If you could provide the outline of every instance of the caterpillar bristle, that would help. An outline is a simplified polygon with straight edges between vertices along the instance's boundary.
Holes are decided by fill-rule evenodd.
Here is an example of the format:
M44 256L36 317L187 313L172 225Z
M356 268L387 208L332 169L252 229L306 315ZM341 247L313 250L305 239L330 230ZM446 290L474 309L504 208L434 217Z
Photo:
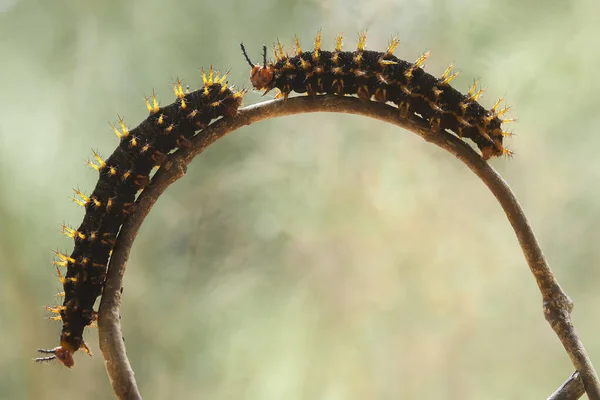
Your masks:
M121 128L122 134L123 137L127 137L129 136L129 132L124 123L124 122L123 118L119 115L117 115L118 118L118 122Z
M400 42L399 38L396 36L392 38L389 44L385 54L388 56L392 56L394 52L397 48L399 46Z
M151 97L146 96L144 97L145 101L145 103L150 114L154 114L158 112L160 109L156 94L153 88L152 93ZM152 100L152 103L149 101Z
M343 43L343 33L338 33L336 37L335 47L335 51L337 52L341 52L342 51Z
M314 44L314 48L312 57L313 61L318 62L319 58L319 53L321 48L321 44L322 32L319 30L316 36Z
M277 47L275 50L275 57L277 61L281 60L285 58L283 47L278 37L276 45Z
M415 63L414 62L416 68L420 68L422 67L424 63L430 55L430 51L427 51L416 60Z
M362 52L365 50L366 46L367 33L365 32L361 32L359 35L359 37L357 45L357 52Z

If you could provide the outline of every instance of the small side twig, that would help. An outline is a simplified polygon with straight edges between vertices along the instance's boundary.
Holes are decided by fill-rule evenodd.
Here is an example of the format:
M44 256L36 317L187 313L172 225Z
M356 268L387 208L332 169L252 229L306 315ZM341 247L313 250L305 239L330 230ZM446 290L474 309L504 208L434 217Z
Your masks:
M413 132L428 141L448 151L468 166L492 192L503 208L515 232L529 266L535 278L542 295L544 315L561 341L575 368L579 372L589 399L600 400L600 383L593 366L581 342L577 336L570 317L572 302L562 290L549 267L532 230L517 200L507 184L488 163L484 161L476 151L455 136L444 132L433 133L426 122L417 117L406 119L400 118L396 108L382 104L348 97L320 96L315 98L307 97L290 98L286 101L268 101L241 109L236 117L219 120L202 131L193 139L191 148L181 149L169 157L169 164L158 171L150 184L140 195L136 202L136 208L121 229L109 266L109 270L99 311L99 329L101 349L105 358L108 374L119 399L140 399L134 376L127 358L121 333L119 315L121 285L127 259L138 230L155 202L168 186L184 175L185 166L209 145L229 133L245 125L280 116L312 112L335 112L357 114L384 121Z
M568 378L566 382L561 385L547 400L576 400L580 398L585 393L585 389L579 373L576 371Z

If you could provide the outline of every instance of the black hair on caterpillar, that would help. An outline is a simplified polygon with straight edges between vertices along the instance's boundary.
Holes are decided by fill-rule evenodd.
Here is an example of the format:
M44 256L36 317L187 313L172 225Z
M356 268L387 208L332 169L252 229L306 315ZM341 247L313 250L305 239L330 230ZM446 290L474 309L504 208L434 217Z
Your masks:
M94 156L98 164L87 162L99 172L99 179L91 196L86 196L76 189L73 200L85 208L85 214L82 224L75 230L63 225L63 233L74 240L74 249L71 255L55 252L59 260L54 262L57 268L59 278L64 288L64 301L62 306L46 308L56 314L52 320L62 320L63 325L59 346L49 350L39 349L40 353L52 354L46 357L37 358L36 361L60 360L67 367L74 366L73 353L80 349L90 353L83 339L83 329L96 319L96 312L92 309L103 288L108 261L119 230L127 215L133 211L136 193L149 184L151 170L164 162L168 153L179 147L187 147L195 133L217 118L235 115L240 105L245 91L233 92L225 82L227 74L220 77L211 68L207 77L202 70L204 86L194 92L184 91L179 80L173 84L176 102L161 108L154 94L145 100L150 116L136 128L129 130L119 117L120 130L113 126L114 131L120 139L120 145L105 161L94 151ZM62 274L59 267L66 267L66 275Z
M277 97L287 98L292 91L312 95L322 94L345 95L355 95L363 99L373 99L379 102L391 102L397 106L402 117L418 114L429 123L433 131L448 130L460 137L470 138L478 147L484 159L496 156L513 154L503 146L503 138L510 134L502 130L501 124L512 120L500 118L509 108L499 109L501 99L488 111L477 102L484 89L476 90L477 81L465 95L448 85L459 73L452 73L452 66L448 67L439 79L421 69L430 53L425 53L413 63L399 59L392 54L400 42L394 37L385 52L366 50L366 34L360 34L356 51L342 51L342 35L338 34L334 51L321 50L321 33L318 32L313 51L303 51L296 36L295 56L285 54L279 41L273 49L275 62L267 61L266 46L263 46L263 65L252 63L243 45L241 46L245 59L251 67L250 78L253 87L266 93L275 88L279 90Z

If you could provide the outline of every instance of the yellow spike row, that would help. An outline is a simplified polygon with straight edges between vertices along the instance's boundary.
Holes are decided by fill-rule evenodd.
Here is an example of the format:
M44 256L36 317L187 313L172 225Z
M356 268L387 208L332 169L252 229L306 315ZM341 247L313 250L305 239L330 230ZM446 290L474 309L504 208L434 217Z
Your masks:
M210 66L209 71L209 78L208 76L209 85L212 85L214 81L213 80L213 68L214 67Z
M123 136L114 125L114 124L111 123L110 125L113 131L119 138L120 140Z
M283 51L283 47L279 39L277 39L277 48L278 54L276 54L276 59L281 59L285 58L284 52Z
M65 297L65 292L63 291L64 292L60 292L56 294L56 297Z
M357 51L360 52L364 51L366 47L366 40L367 36L366 32L363 32L359 34L359 38L357 46Z
M304 70L308 70L312 67L311 66L310 62L307 61L300 57L301 66ZM291 67L291 64L290 65Z
M71 257L67 255L54 250L53 253L63 261L65 261L69 263L75 263L76 260Z
M75 193L75 194L79 196L83 201L81 201L73 197L72 198L73 201L83 206L85 206L90 201L89 197L85 196L82 192L77 189L73 188L73 190Z
M66 310L66 306L45 306L44 309L53 313L59 314L61 311Z
M153 114L159 111L160 107L159 107L157 98L155 93L153 89L152 95L150 97L146 96L144 98L149 113ZM151 98L152 102L151 104L150 100Z
M482 88L475 93L469 96L469 99L472 101L477 101L481 96L485 90L485 88Z
M85 207L87 203L84 202L80 200L75 198L76 197L71 197L71 200L77 204L83 207Z
M450 73L453 67L453 64L450 64L445 71L442 76L441 79L445 79Z
M447 78L450 74L452 70L453 66L453 64L450 64L447 68L443 74L441 78L443 80Z
M153 102L152 107L152 111L150 112L157 113L160 109L160 108L155 91L153 89L152 96L152 100Z
M184 96L183 90L180 79L177 79L177 81L172 83L173 90L176 97L177 98L183 98Z
M501 124L504 124L516 122L518 120L515 118L509 118L507 119L500 119ZM511 135L512 137L512 134Z
M169 134L174 128L175 126L174 124L170 124L168 127L163 130L163 131L165 134Z
M92 161L86 160L86 163L91 167L98 171L100 171L100 167L91 162Z
M490 111L491 111L491 113L495 114L500 104L503 100L502 96L501 98L498 99Z
M321 44L322 32L319 30L316 36L315 40L315 44L313 56L313 60L318 60L319 58L319 54L321 46Z
M106 167L106 163L105 162L95 150L92 150L94 157L99 163L102 169Z
M82 343L80 346L82 350L90 356L92 356L92 353L91 352L85 343Z
M98 171L100 171L100 169L105 167L106 165L102 159L98 156L97 159L99 158L100 162L101 160L100 166L96 165L92 162L88 160L86 160L86 163L93 168ZM98 154L96 153L92 150L94 153L94 155Z
M61 233L62 233L66 236L73 239L77 237L83 240L87 237L82 233L63 224L61 227Z
M182 109L186 109L187 105L185 101L184 97L181 97L181 105L180 105Z
M452 63L445 71L440 79L441 79L440 85L444 85L447 84L459 75L459 71L452 74L451 73L453 67Z
M467 94L468 97L471 97L475 91L476 89L477 83L478 85L479 79L475 80L473 84L469 90Z
M93 197L92 196L91 200L94 204L95 206L99 208L102 204L97 198Z
M505 107L496 113L496 116L499 117L503 115L510 110L511 107L509 106L507 106Z
M66 281L66 280L62 274L59 268L57 266L57 275L59 279L60 283L64 285Z
M129 132L124 123L124 121L122 117L118 115L119 122L122 132L123 136L126 137L129 135Z
M394 52L398 46L400 42L400 41L396 35L390 42L390 43L386 51L386 55L393 55Z
M335 50L336 52L340 52L342 50L343 42L343 32L342 34L341 32L337 34L336 39Z
M52 316L47 319L51 320L56 321L61 321L62 319L61 315L55 315L57 316Z
M223 85L230 72L231 71L227 71L219 80L216 81L220 84Z
M277 46L273 45L273 53L276 61L280 61L279 60L276 47Z
M152 113L153 108L152 107L150 103L149 98L146 96L144 96L145 103L149 112Z
M52 261L52 264L58 267L68 267L68 262L66 261Z
M415 63L414 62L416 68L420 68L424 63L427 59L429 57L430 53L431 52L427 51L416 60Z
M197 115L199 111L197 109L193 109L185 118L192 119ZM142 148L141 152L143 152L147 151L150 147L150 146L151 145L147 144Z
M299 37L298 39L297 35L294 35L295 44L296 48L296 55L298 55L298 56L302 54L302 50L299 41Z
M203 85L206 86L207 86L207 79L204 68L202 68L201 71L201 73L203 81Z

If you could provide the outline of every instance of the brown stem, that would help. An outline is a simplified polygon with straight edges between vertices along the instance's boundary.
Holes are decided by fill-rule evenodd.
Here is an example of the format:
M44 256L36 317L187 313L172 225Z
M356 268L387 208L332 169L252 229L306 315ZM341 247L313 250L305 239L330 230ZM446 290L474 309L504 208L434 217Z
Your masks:
M319 96L315 98L307 97L290 98L286 102L274 100L242 108L235 117L219 120L202 131L195 137L190 148L180 149L169 157L168 163L157 172L151 183L140 195L136 202L136 208L121 229L110 263L107 280L99 310L99 329L101 349L106 360L107 371L119 399L139 399L134 377L126 356L120 328L119 311L123 274L132 244L142 223L159 196L167 187L185 174L185 167L193 158L218 139L239 128L263 120L288 115L312 112L335 112L361 115L384 121L413 132L430 142L448 151L464 163L479 177L495 196L504 210L516 234L526 259L542 294L544 315L561 341L575 368L580 374L590 400L600 400L600 383L590 360L572 325L570 315L573 305L556 280L540 248L533 232L517 200L507 184L497 173L475 150L458 138L445 132L433 133L426 122L419 118L404 119L400 117L397 108L378 103L347 97Z

